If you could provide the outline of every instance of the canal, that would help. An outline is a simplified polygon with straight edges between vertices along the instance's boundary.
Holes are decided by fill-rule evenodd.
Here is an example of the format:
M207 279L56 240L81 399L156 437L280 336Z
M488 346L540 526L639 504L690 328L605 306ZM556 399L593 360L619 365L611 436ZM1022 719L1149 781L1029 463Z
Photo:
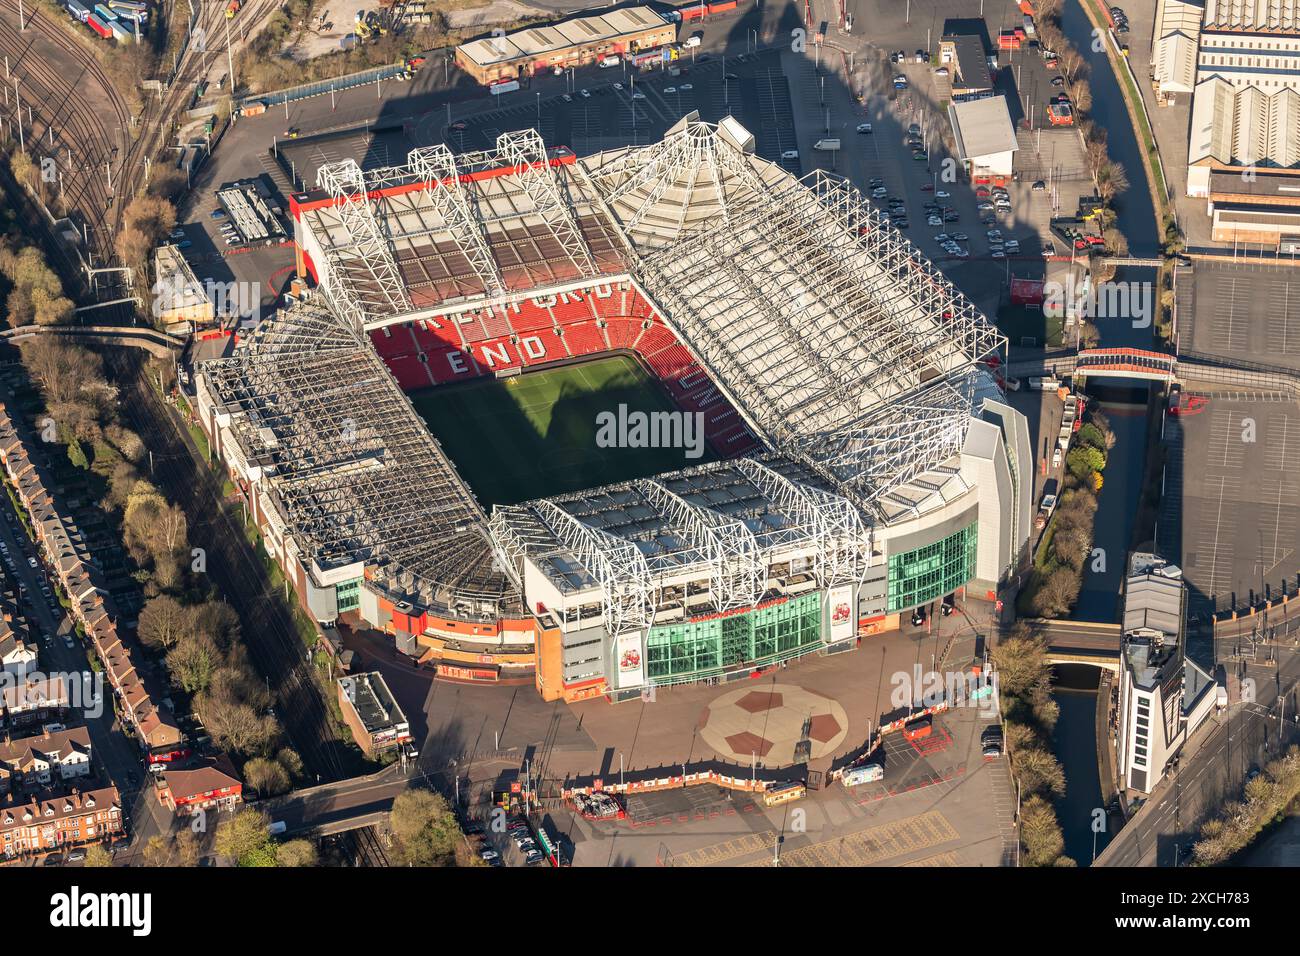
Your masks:
M1066 794L1054 804L1065 842L1064 853L1082 867L1089 866L1094 858L1094 851L1099 854L1111 837L1108 831L1095 835L1092 828L1096 810L1105 806L1101 786L1096 743L1096 717L1100 671L1087 665L1058 665L1054 670L1053 698L1059 707L1059 717L1053 733L1053 750L1062 767L1067 784Z
M1089 396L1106 416L1117 441L1109 453L1094 524L1094 558L1087 563L1073 618L1084 621L1109 622L1119 621L1121 586L1133 529L1140 503L1147 453L1147 419L1149 386L1141 382L1109 381L1089 388ZM1067 779L1067 792L1055 805L1065 841L1064 853L1086 867L1110 840L1109 832L1093 834L1094 812L1105 804L1098 764L1099 747L1110 743L1097 737L1099 669L1081 665L1062 665L1055 668L1053 697L1060 710L1052 747ZM1106 131L1109 157L1123 166L1130 186L1115 202L1118 226L1128 241L1130 256L1149 259L1160 253L1160 232L1137 137L1106 53L1093 51L1093 26L1077 0L1066 0L1062 12L1062 30L1088 64L1092 98L1091 119ZM1101 347L1152 347L1153 328L1147 316L1098 318L1097 324ZM1158 271L1149 267L1123 267L1112 280L1140 293L1155 311L1158 306Z
M1094 546L1101 553L1087 563L1073 618L1084 621L1113 622L1119 620L1119 596L1132 530L1140 503L1147 448L1146 418L1149 389L1143 382L1106 382L1089 388L1089 396L1108 417L1117 441L1109 453L1094 526ZM1159 229L1138 142L1116 78L1104 51L1093 51L1093 26L1077 0L1067 0L1062 11L1062 30L1089 65L1088 78L1092 94L1091 119L1107 131L1108 156L1123 166L1131 186L1114 202L1119 227L1128 240L1131 256L1144 258L1156 256L1160 251ZM1151 316L1099 317L1096 323L1102 347L1152 347ZM1130 289L1155 310L1158 301L1157 270L1149 267L1119 268L1113 282L1130 284Z

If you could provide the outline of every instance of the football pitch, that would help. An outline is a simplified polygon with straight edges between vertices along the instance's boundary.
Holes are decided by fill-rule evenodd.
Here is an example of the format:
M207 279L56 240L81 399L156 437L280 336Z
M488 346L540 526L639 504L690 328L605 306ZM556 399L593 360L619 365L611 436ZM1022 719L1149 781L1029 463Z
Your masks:
M619 355L503 379L482 379L460 385L438 387L411 395L412 403L483 505L506 504L647 476L714 459L707 446L701 458L687 458L683 448L605 448L597 447L598 415L603 412L617 413L621 403L630 411L650 413L677 410L660 386L632 357Z

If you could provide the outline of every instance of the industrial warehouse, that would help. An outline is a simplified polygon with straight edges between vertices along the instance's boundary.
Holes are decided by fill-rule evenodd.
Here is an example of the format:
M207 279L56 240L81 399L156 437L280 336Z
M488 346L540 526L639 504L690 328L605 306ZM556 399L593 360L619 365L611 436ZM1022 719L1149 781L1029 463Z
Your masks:
M413 656L454 645L464 664L438 664L448 676L485 680L531 675L545 699L640 696L649 686L747 676L755 667L851 647L858 638L897 627L899 614L964 589L968 597L993 600L1026 546L1031 524L1031 455L1026 420L1008 406L988 368L1006 348L998 332L847 182L815 172L801 180L755 155L753 136L731 117L710 125L688 113L659 142L576 158L529 130L501 135L492 151L456 155L444 146L412 150L404 165L363 170L350 160L322 167L316 189L291 203L301 271L316 287L257 328L230 357L201 364L197 372L198 417L309 614L324 623L348 614L392 635L398 649ZM415 405L470 380L522 382L559 367L584 367L612 354L627 356L680 411L700 415L711 460L558 494L485 504L469 485L471 464L436 441Z
M587 16L458 45L455 52L456 64L478 82L486 85L551 70L582 66L609 55L619 56L665 47L677 39L677 27L648 7L632 7L613 10L601 16Z

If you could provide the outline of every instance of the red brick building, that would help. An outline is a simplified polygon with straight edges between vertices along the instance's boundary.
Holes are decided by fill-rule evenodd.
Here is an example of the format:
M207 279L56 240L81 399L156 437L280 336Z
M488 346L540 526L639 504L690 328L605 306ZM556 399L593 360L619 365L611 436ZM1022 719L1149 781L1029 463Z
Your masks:
M0 852L4 861L15 860L33 854L104 841L115 837L125 832L119 794L116 788L110 787L80 792L74 790L65 796L31 800L26 803L8 804L0 807Z

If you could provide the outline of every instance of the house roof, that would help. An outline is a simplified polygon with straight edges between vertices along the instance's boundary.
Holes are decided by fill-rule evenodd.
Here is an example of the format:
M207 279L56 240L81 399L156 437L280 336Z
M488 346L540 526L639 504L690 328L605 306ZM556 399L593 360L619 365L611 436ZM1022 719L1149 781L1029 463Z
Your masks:
M164 784L171 794L173 799L178 802L188 800L209 792L226 788L242 788L242 783L237 777L216 765L187 769L168 770L164 772Z

